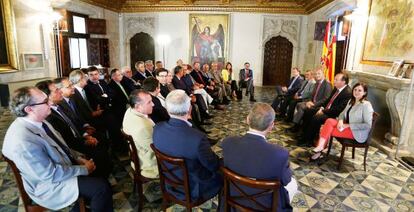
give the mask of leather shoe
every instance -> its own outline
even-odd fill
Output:
[[[253,98],[252,99],[251,97],[250,102],[256,102],[257,100]]]
[[[214,117],[214,116],[206,113],[203,117],[205,119],[210,119]]]
[[[225,106],[220,104],[218,104],[214,106],[214,109],[219,110],[224,110],[225,108]]]
[[[218,143],[219,140],[215,139],[208,138],[210,145],[213,146],[217,143]]]
[[[205,121],[200,124],[202,125],[212,125],[212,123],[210,122]]]

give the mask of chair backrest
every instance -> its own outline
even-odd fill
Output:
[[[373,115],[371,128],[368,136],[367,141],[366,143],[369,144],[371,140],[372,134],[374,130],[374,128],[376,124],[378,119],[379,119],[380,115],[379,113],[375,112],[374,111]]]
[[[134,175],[140,176],[141,174],[140,163],[137,150],[132,136],[127,134],[121,129],[122,136],[126,141],[127,139],[129,153],[131,162],[133,163],[135,169],[134,171]]]
[[[259,180],[246,177],[238,174],[227,168],[221,167],[224,174],[224,208],[226,212],[230,211],[231,208],[235,208],[239,211],[277,211],[279,198],[279,192],[281,185],[279,180]],[[256,199],[268,195],[272,195],[272,202],[271,207],[264,205]],[[246,188],[257,189],[255,193],[246,192]],[[236,194],[230,194],[230,186],[233,188],[232,191],[236,191]],[[246,206],[246,204],[253,205],[255,207]],[[243,200],[243,204],[239,203]]]
[[[186,164],[184,159],[170,156],[165,154],[161,152],[151,143],[151,147],[156,155],[159,172],[161,189],[163,194],[168,196],[168,199],[172,199],[177,202],[183,205],[187,205],[191,204],[191,199],[189,181],[188,172]],[[174,194],[171,194],[166,191],[166,187],[167,185],[173,189],[180,190],[185,192],[185,201],[180,200],[176,198]],[[182,177],[177,176],[177,172],[181,171]]]
[[[3,154],[3,159],[8,163],[12,170],[15,177],[19,192],[23,201],[23,205],[24,205],[26,211],[34,211],[38,212],[42,211],[46,211],[46,209],[42,207],[37,205],[33,205],[32,202],[31,198],[28,195],[24,189],[22,180],[20,172],[13,161],[9,159],[5,156]]]

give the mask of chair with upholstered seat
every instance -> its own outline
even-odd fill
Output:
[[[26,212],[41,212],[49,210],[39,205],[36,205],[28,195],[24,189],[22,180],[20,172],[14,162],[3,155],[3,159],[8,163],[12,170],[15,177],[16,183],[21,197],[23,202],[24,207]],[[79,198],[78,200],[80,211],[81,212],[85,212],[85,204],[83,198]]]
[[[366,171],[366,160],[369,147],[371,142],[372,134],[373,131],[376,123],[380,115],[374,111],[373,115],[371,128],[367,139],[364,143],[358,143],[356,140],[352,139],[348,139],[336,137],[334,138],[342,145],[341,154],[337,168],[339,170],[341,166],[344,156],[345,150],[348,146],[352,148],[352,159],[356,158],[355,157],[355,148],[365,148],[364,157],[364,171]],[[329,156],[333,141],[334,136],[331,136],[328,149],[327,156]]]
[[[130,159],[134,167],[133,171],[134,179],[134,192],[137,188],[138,192],[139,199],[138,206],[138,211],[141,211],[143,208],[144,201],[143,188],[143,184],[152,181],[157,180],[159,179],[153,178],[148,178],[141,175],[141,171],[138,153],[132,136],[127,134],[122,130],[121,131],[122,135],[125,140],[127,140]]]
[[[192,200],[190,192],[191,191],[189,181],[188,170],[184,159],[175,157],[169,156],[161,152],[151,143],[151,147],[155,153],[157,160],[158,167],[160,179],[160,183],[163,196],[162,210],[165,211],[169,202],[172,202],[184,206],[188,212],[189,212],[193,209],[191,208],[201,205],[209,199],[203,200]],[[174,194],[169,192],[166,188],[167,186],[174,190],[179,190],[184,191],[185,195],[185,200],[181,200],[177,198]],[[175,174],[175,173],[181,171],[183,175],[182,179]]]
[[[240,175],[227,168],[221,167],[224,174],[224,189],[223,193],[224,199],[224,212],[230,212],[232,208],[236,209],[238,211],[277,211],[278,204],[278,200],[279,192],[281,185],[279,180],[262,180],[254,179]],[[272,195],[272,202],[270,207],[265,205],[258,201],[257,199],[266,195]],[[247,189],[256,189],[254,193],[248,192]]]

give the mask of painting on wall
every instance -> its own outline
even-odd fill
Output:
[[[190,48],[190,53],[189,51],[191,65],[195,62],[200,62],[201,65],[206,64],[211,64],[211,62],[218,62],[221,67],[226,61],[228,56],[229,30],[229,15],[225,14],[189,14]]]
[[[17,50],[15,37],[14,30],[14,19],[12,11],[12,7],[9,0],[1,0],[0,3],[0,72],[15,71],[18,67]]]
[[[41,53],[24,53],[22,54],[23,60],[24,70],[31,70],[42,69],[46,66],[44,66],[43,54]]]
[[[329,23],[327,22],[317,22],[315,23],[314,40],[323,41],[324,41],[324,39],[326,31],[326,25]]]
[[[413,17],[414,9],[413,5],[414,0],[371,0],[370,12],[366,34],[362,60],[362,63],[368,63],[373,62],[381,64],[391,64],[394,60],[402,58],[409,63],[414,63],[414,15]]]

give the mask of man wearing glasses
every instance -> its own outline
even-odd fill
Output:
[[[112,194],[108,181],[100,178],[95,178],[86,176],[95,170],[95,163],[91,160],[85,160],[69,149],[60,134],[56,132],[50,124],[44,121],[51,112],[48,96],[35,87],[23,87],[16,90],[13,95],[11,101],[11,110],[17,117],[8,129],[5,137],[2,151],[3,155],[7,157],[15,163],[21,174],[25,190],[33,201],[42,206],[52,210],[59,210],[70,205],[76,201],[79,196],[83,197],[90,202],[91,211],[113,211]]]

